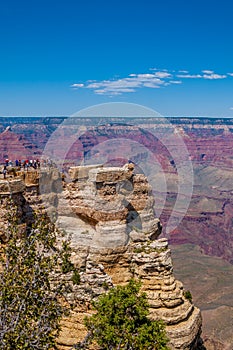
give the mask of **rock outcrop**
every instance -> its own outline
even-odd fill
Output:
[[[127,283],[131,277],[142,278],[142,288],[147,294],[150,306],[150,317],[154,319],[162,319],[166,325],[167,333],[170,339],[170,349],[198,349],[201,330],[201,317],[200,310],[193,305],[185,296],[182,283],[174,279],[170,248],[169,250],[166,238],[158,239],[161,229],[160,221],[154,217],[153,207],[154,201],[151,188],[144,174],[134,174],[134,164],[128,164],[123,167],[105,168],[101,166],[78,167],[70,169],[70,176],[72,180],[66,187],[61,200],[62,206],[69,207],[75,215],[76,223],[80,219],[82,229],[73,232],[72,240],[75,253],[76,263],[83,265],[86,272],[85,263],[87,257],[98,266],[102,266],[114,285]],[[60,215],[59,220],[60,227],[68,229],[67,216]],[[86,256],[84,260],[82,255],[85,250]],[[82,237],[86,235],[86,240]]]
[[[155,218],[153,209],[154,201],[151,187],[146,178],[143,174],[134,174],[134,164],[127,164],[123,167],[106,168],[101,166],[78,167],[70,169],[70,182],[61,184],[61,178],[56,170],[49,169],[46,173],[28,175],[19,174],[21,179],[10,180],[0,184],[0,194],[2,198],[12,195],[12,189],[18,189],[18,193],[14,192],[14,196],[19,196],[15,204],[25,208],[30,203],[31,209],[41,206],[47,207],[49,215],[56,213],[55,218],[57,225],[71,235],[71,244],[73,249],[72,258],[75,265],[80,269],[80,284],[71,284],[71,291],[67,297],[71,310],[70,316],[62,320],[62,331],[58,340],[58,348],[67,349],[85,336],[84,317],[91,314],[91,301],[110,288],[117,284],[125,284],[133,277],[142,279],[142,288],[147,294],[150,307],[150,318],[155,319],[162,319],[165,323],[171,349],[176,350],[193,350],[199,348],[201,328],[201,318],[200,311],[185,296],[182,283],[176,280],[173,274],[173,268],[170,251],[167,240],[158,238],[161,232],[161,227],[159,219]],[[22,209],[26,216],[31,212],[26,209]],[[19,202],[19,198],[24,198],[24,202]],[[39,188],[43,192],[39,196]],[[5,223],[5,216],[1,219]]]

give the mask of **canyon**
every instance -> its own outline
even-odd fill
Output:
[[[151,186],[154,199],[154,210],[163,227],[160,239],[167,239],[171,247],[175,270],[175,276],[184,283],[185,288],[193,291],[193,301],[203,312],[203,337],[208,344],[209,349],[231,349],[233,342],[231,334],[233,301],[231,295],[233,283],[232,272],[233,251],[232,224],[233,213],[232,208],[233,204],[232,171],[233,120],[216,118],[167,118],[166,122],[153,118],[128,119],[120,118],[77,118],[74,123],[66,124],[65,118],[51,118],[19,119],[1,118],[1,160],[3,164],[6,155],[13,160],[17,156],[25,157],[25,148],[30,151],[28,157],[47,157],[44,147],[50,142],[50,149],[56,149],[51,158],[63,160],[57,167],[64,167],[64,175],[67,186],[74,186],[73,175],[68,170],[71,166],[75,167],[85,164],[101,164],[107,167],[121,167],[129,161],[133,163],[138,174],[146,175]],[[179,170],[188,154],[192,167],[190,178],[189,189],[184,189],[181,205],[182,211],[173,211],[179,191]],[[76,221],[78,212],[72,214],[67,206],[67,215],[63,216],[63,225],[70,234],[81,221]],[[166,227],[171,215],[178,223],[173,231],[167,231]],[[91,240],[93,232],[89,227],[89,233],[78,236],[81,241]],[[188,152],[181,152],[178,146],[181,138]],[[89,219],[94,216],[93,224],[97,223],[98,215],[90,211]],[[182,207],[188,200],[187,195],[191,196],[187,211]],[[48,196],[51,203],[57,202],[54,196]],[[99,232],[105,232],[105,227],[99,224]],[[112,232],[117,232],[118,227],[114,223]],[[51,138],[58,128],[57,138]],[[62,145],[67,148],[65,158]],[[7,141],[7,152],[3,148]],[[17,148],[20,154],[14,153]],[[81,232],[87,232],[84,227]],[[109,194],[113,189],[109,188]],[[81,180],[83,175],[79,174]]]

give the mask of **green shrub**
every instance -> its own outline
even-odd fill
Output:
[[[184,291],[184,297],[192,303],[192,295],[190,291],[189,290],[185,290],[187,291]]]
[[[72,278],[71,279],[73,283],[73,284],[78,285],[80,284],[80,276],[79,272],[75,269],[73,272]]]
[[[129,349],[138,350],[168,350],[167,344],[168,340],[166,336],[164,326],[161,321],[151,321],[148,317],[149,312],[148,309],[149,307],[145,293],[140,293],[140,289],[141,283],[132,279],[126,286],[118,286],[112,289],[106,294],[100,296],[98,300],[93,305],[97,313],[84,321],[89,332],[85,340],[77,345],[77,349],[88,349],[88,347],[93,341],[97,343],[100,349],[105,350]]]

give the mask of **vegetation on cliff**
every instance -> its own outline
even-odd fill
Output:
[[[97,301],[93,303],[94,308],[97,312],[92,316],[86,319],[85,323],[89,332],[85,340],[77,345],[76,349],[88,349],[91,342],[96,342],[101,350],[115,350],[119,349],[132,350],[167,350],[168,339],[167,339],[163,323],[160,321],[152,321],[147,317],[149,313],[147,298],[145,293],[140,292],[141,285],[140,281],[131,280],[126,286],[118,286],[110,290],[107,294],[101,295]]]
[[[9,224],[7,232],[8,240],[7,244],[1,253],[0,274],[0,349],[9,350],[28,349],[56,349],[55,340],[60,330],[59,321],[66,311],[64,307],[64,296],[67,291],[67,282],[64,280],[69,278],[64,272],[72,276],[73,265],[70,261],[70,248],[68,242],[64,240],[60,242],[59,247],[57,241],[57,233],[53,224],[47,220],[45,216],[41,215],[35,220],[35,224],[26,232],[20,235],[17,223],[14,217],[14,211],[9,204]]]

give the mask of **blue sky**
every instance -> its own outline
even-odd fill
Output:
[[[1,55],[0,76],[0,115],[69,115],[81,109],[95,104],[114,101],[138,103],[154,109],[164,115],[190,115],[233,116],[233,23],[232,19],[233,5],[230,0],[215,1],[147,0],[140,1],[70,0],[36,0],[32,1],[2,0],[0,6],[0,51]]]

